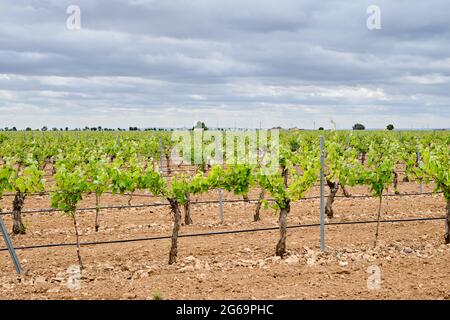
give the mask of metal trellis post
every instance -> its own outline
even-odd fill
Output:
[[[219,199],[218,197],[219,203],[219,215],[220,223],[223,224],[224,220],[223,202],[222,199],[222,189],[219,189],[218,191]]]
[[[8,250],[13,261],[16,271],[19,275],[22,273],[22,269],[21,265],[14,248],[11,240],[8,233],[5,225],[1,216],[0,214],[0,228],[4,239]]]
[[[421,163],[421,155],[419,150],[417,153],[417,163],[419,167]],[[420,179],[419,189],[419,193],[422,194],[423,192],[423,186],[422,179]]]
[[[320,248],[323,253],[325,250],[325,242],[324,229],[325,217],[324,219],[325,212],[324,191],[324,136],[321,136],[320,141],[320,162],[321,166],[320,175]]]
[[[163,175],[163,151],[164,153],[163,148],[162,140],[160,137],[159,141],[160,153],[161,153],[160,158],[160,166],[159,170],[161,175]],[[162,204],[164,204],[164,196],[162,196],[161,199]]]

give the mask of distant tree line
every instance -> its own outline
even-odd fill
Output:
[[[91,127],[86,126],[83,128],[78,128],[70,129],[69,127],[61,128],[57,128],[55,127],[51,128],[51,131],[168,131],[181,130],[182,128],[177,129],[169,128],[159,128],[155,127],[151,128],[140,128],[135,126],[131,126],[127,128],[105,128],[101,126]],[[208,130],[208,128],[204,122],[198,121],[195,126],[192,127],[191,130],[198,129]],[[352,128],[354,130],[365,130],[366,128],[363,124],[359,123],[355,123]],[[33,129],[28,127],[23,131],[50,131],[47,126],[43,126],[42,128],[38,129]],[[21,131],[14,126],[10,128],[8,127],[0,128],[0,131]],[[390,124],[385,128],[390,131],[394,130],[394,124]],[[226,130],[223,128],[217,128],[216,130],[222,131]],[[318,130],[324,130],[324,127],[319,127]],[[280,127],[276,127],[273,129],[283,129]]]
[[[34,129],[27,127],[23,130],[19,130],[15,127],[8,127],[0,128],[0,131],[43,131],[41,132],[50,131],[173,131],[176,129],[170,128],[156,128],[158,127],[150,128],[140,128],[136,127],[122,128],[103,128],[102,126],[94,127],[89,127],[87,126],[83,128],[76,128],[70,129],[69,127],[61,128],[53,127],[50,129],[46,126],[41,127],[43,128]]]

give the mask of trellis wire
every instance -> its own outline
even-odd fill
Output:
[[[152,203],[150,204],[128,205],[106,206],[100,206],[98,210],[116,209],[139,208],[167,206],[170,204],[168,203]],[[421,193],[398,194],[384,194],[383,197],[394,197],[417,196],[432,195],[439,194],[443,194],[443,192],[430,192],[428,193]],[[20,211],[23,214],[42,213],[59,212],[63,211],[59,209],[50,208],[45,209],[27,210]],[[247,200],[239,199],[226,199],[221,201],[224,203],[229,203],[252,202],[259,202],[259,199],[251,199]],[[359,195],[345,196],[337,196],[334,198],[345,198],[349,199],[366,198],[372,198],[372,195]],[[201,201],[195,201],[189,202],[192,204],[214,204],[219,202],[216,200],[203,200]],[[298,201],[313,200],[320,199],[320,196],[311,196],[309,197],[304,197]],[[86,207],[82,208],[77,208],[77,211],[92,211],[96,210],[96,207]],[[0,215],[10,215],[14,213],[11,211],[7,211],[3,212],[0,212]],[[276,201],[273,199],[266,199],[266,201],[272,202]]]
[[[203,233],[183,234],[179,235],[178,238],[183,238],[205,236],[207,236],[247,233],[279,230],[279,227],[268,227],[266,228],[245,229],[237,230],[229,230]],[[110,244],[124,243],[148,241],[168,239],[171,239],[171,234],[166,236],[159,236],[139,238],[130,239],[112,240],[89,242],[81,242],[80,245],[83,246]],[[380,220],[380,223],[396,223],[413,222],[428,221],[445,220],[447,217],[432,217],[428,218],[412,218],[400,219]],[[16,247],[15,250],[20,250],[44,248],[76,246],[76,243],[56,243],[52,244],[47,244]],[[363,221],[331,222],[325,224],[325,226],[353,225],[364,224],[370,224],[377,223],[377,220],[365,220]],[[287,226],[288,229],[315,227],[320,227],[320,223],[315,223],[313,224],[303,224]],[[8,250],[6,248],[1,248],[0,252]]]

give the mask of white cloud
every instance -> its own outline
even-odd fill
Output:
[[[449,84],[450,86],[450,76],[446,76],[439,74],[437,74],[433,73],[435,74],[417,75],[410,75],[400,78],[400,81],[404,81],[409,83],[425,85],[447,84]]]
[[[231,126],[259,126],[260,121],[267,127],[278,125],[313,128],[313,123],[327,127],[331,118],[341,127],[350,127],[356,121],[365,122],[367,127],[383,127],[394,118],[397,126],[448,126],[450,118],[450,48],[448,44],[450,25],[446,14],[450,9],[450,4],[444,0],[408,4],[407,15],[401,2],[382,0],[377,4],[383,9],[383,28],[378,32],[369,32],[365,25],[367,4],[363,2],[312,1],[282,0],[275,3],[269,0],[228,1],[222,2],[179,0],[168,1],[150,0],[120,0],[76,1],[82,12],[82,30],[72,31],[65,28],[67,1],[21,1],[0,2],[0,109],[0,127],[7,125],[21,127],[102,125],[106,126],[190,126],[197,120]]]

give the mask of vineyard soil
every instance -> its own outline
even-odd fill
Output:
[[[76,248],[71,247],[19,250],[18,254],[26,273],[21,279],[17,279],[7,251],[0,252],[0,299],[151,299],[159,295],[164,299],[431,299],[450,299],[450,246],[443,243],[444,221],[435,221],[381,224],[379,247],[373,250],[375,224],[326,226],[327,253],[319,253],[319,228],[302,228],[288,229],[287,247],[288,255],[284,260],[274,256],[274,249],[279,237],[278,230],[252,233],[233,234],[179,239],[177,264],[167,265],[170,239],[129,243],[89,246],[80,248],[85,268],[82,275],[81,289],[72,291],[67,288],[67,268],[77,263]],[[95,233],[95,212],[80,212],[78,217],[82,242],[170,235],[173,226],[168,206],[137,209],[105,210],[100,211],[100,229]],[[277,216],[273,210],[261,210],[261,222],[252,222],[255,204],[240,203],[224,203],[225,225],[219,225],[217,204],[192,205],[191,210],[193,225],[181,227],[180,234],[267,227],[277,227]],[[23,221],[27,229],[26,235],[11,236],[15,246],[21,246],[74,241],[75,236],[70,218],[58,212],[39,214],[23,214]],[[445,204],[442,195],[389,197],[384,201],[382,219],[444,216]],[[349,199],[337,197],[334,207],[335,215],[332,221],[372,220],[376,218],[377,200],[373,198]],[[288,219],[288,225],[318,222],[319,200],[305,200],[293,204]],[[367,283],[369,266],[380,266],[382,283],[380,290],[368,290]],[[49,207],[49,196],[28,197],[24,210]],[[128,197],[108,195],[102,196],[102,204],[127,204]],[[405,183],[400,185],[400,192],[417,192],[417,183]],[[134,197],[132,204],[151,203],[160,200],[155,198]],[[368,190],[362,186],[349,189],[352,194],[368,194]],[[212,192],[202,196],[201,200],[217,200],[217,192]],[[96,197],[90,196],[79,206],[93,206]],[[5,197],[2,202],[5,209],[11,208],[11,198]],[[11,231],[12,221],[8,215],[4,220]],[[318,188],[312,188],[307,195],[318,195]],[[253,190],[249,199],[257,198],[259,190]],[[224,199],[237,198],[226,193]],[[425,185],[424,192],[431,191],[431,187]]]

